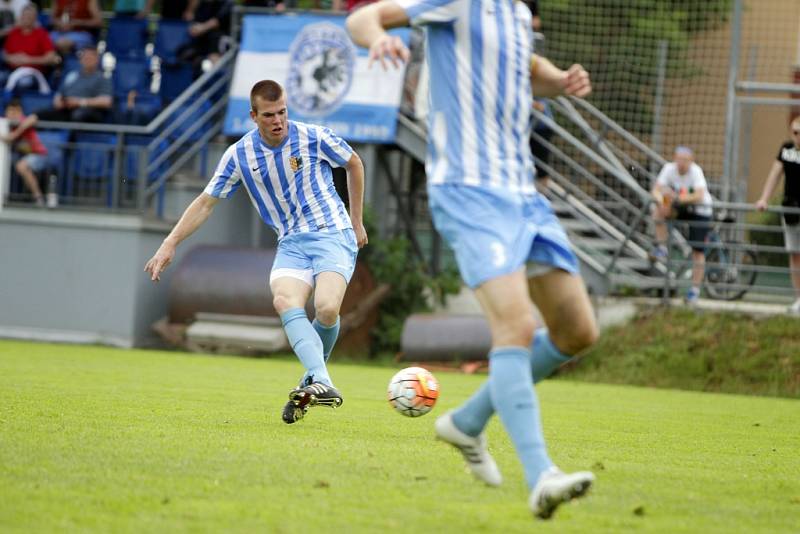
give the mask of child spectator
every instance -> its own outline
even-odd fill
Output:
[[[20,103],[16,98],[8,103],[5,110],[5,116],[9,121],[18,123],[16,127],[8,134],[2,137],[4,142],[11,144],[15,155],[22,155],[15,164],[15,168],[22,178],[25,185],[30,192],[37,206],[44,207],[45,203],[43,194],[38,181],[36,174],[46,169],[46,159],[47,151],[33,127],[35,117],[25,117]]]

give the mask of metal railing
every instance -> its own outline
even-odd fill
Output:
[[[178,170],[206,147],[209,141],[221,132],[223,114],[228,98],[228,89],[232,76],[236,49],[230,49],[214,67],[201,76],[145,126],[99,123],[84,123],[41,121],[37,124],[37,130],[60,130],[74,139],[50,143],[47,150],[61,153],[60,162],[47,170],[58,177],[58,192],[61,198],[60,205],[108,210],[132,210],[143,212],[152,206],[157,217],[163,216],[163,192],[165,183]],[[12,202],[21,198],[13,194],[8,198]]]
[[[666,220],[668,226],[688,233],[692,227],[696,229],[703,227],[708,234],[703,242],[688,239],[683,243],[677,243],[668,238],[668,254],[664,260],[663,287],[662,295],[666,303],[669,296],[688,289],[692,284],[693,261],[691,252],[693,248],[703,252],[705,259],[702,287],[705,295],[713,299],[787,302],[795,298],[796,292],[792,282],[792,274],[800,275],[800,269],[793,271],[789,260],[791,253],[785,247],[783,241],[784,228],[779,219],[785,215],[800,215],[800,208],[790,208],[779,206],[770,206],[763,213],[757,212],[753,204],[716,202],[714,206],[715,215],[709,223],[697,221]],[[795,226],[796,231],[800,231],[800,226]]]

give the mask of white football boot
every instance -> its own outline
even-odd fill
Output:
[[[530,494],[529,505],[534,515],[542,519],[549,519],[559,505],[586,494],[595,479],[593,473],[587,471],[565,474],[555,467],[551,467],[541,475],[535,487]]]
[[[488,451],[486,439],[483,432],[477,437],[469,436],[458,429],[454,424],[452,418],[452,412],[448,412],[436,419],[435,428],[437,439],[450,444],[459,449],[466,461],[469,471],[478,479],[491,486],[499,486],[502,482],[502,476],[494,460]]]

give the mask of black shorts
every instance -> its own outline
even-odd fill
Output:
[[[696,251],[703,251],[706,246],[706,240],[712,228],[712,217],[699,215],[692,213],[679,213],[676,220],[688,222],[688,240],[692,249]]]

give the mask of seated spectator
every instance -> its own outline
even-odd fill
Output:
[[[52,15],[54,31],[50,35],[56,47],[62,54],[67,55],[86,46],[94,45],[103,24],[102,16],[97,0],[56,0]]]
[[[53,108],[39,111],[31,116],[46,121],[102,122],[106,117],[113,104],[111,80],[105,77],[99,68],[99,55],[95,47],[86,47],[79,52],[81,70],[71,72],[66,75],[53,100]]]
[[[0,41],[6,37],[20,19],[23,9],[30,2],[27,0],[0,0]]]
[[[183,61],[194,63],[197,72],[204,59],[209,59],[212,63],[216,63],[224,51],[225,37],[229,39],[231,15],[234,4],[232,0],[198,0],[192,23],[189,27],[189,34],[193,40],[178,52],[178,57]]]
[[[13,100],[6,106],[5,115],[9,121],[19,123],[9,134],[3,136],[3,141],[12,145],[15,156],[20,156],[15,165],[15,169],[21,176],[26,187],[30,192],[37,206],[44,207],[45,203],[44,196],[39,184],[36,174],[46,169],[47,163],[46,159],[47,151],[33,127],[35,120],[34,116],[26,118],[23,114],[22,106],[18,100]]]
[[[163,0],[161,8],[161,18],[168,20],[180,20],[191,21],[194,19],[195,11],[199,0]]]
[[[6,38],[3,48],[3,59],[6,66],[11,70],[23,68],[31,68],[47,75],[51,67],[58,64],[60,60],[47,31],[38,25],[37,8],[32,4],[28,4],[23,10],[17,25],[11,31]],[[19,89],[23,79],[14,84]],[[21,87],[28,88],[31,84],[25,84]],[[29,80],[30,76],[24,79]],[[47,91],[43,92],[49,92],[49,85]]]
[[[129,16],[139,18],[146,18],[152,11],[154,0],[115,0],[114,7],[114,13],[118,16]]]
[[[694,162],[694,153],[689,147],[680,146],[675,149],[673,162],[665,163],[652,188],[651,193],[655,201],[653,216],[655,225],[656,245],[651,252],[651,260],[665,260],[668,253],[666,246],[668,236],[667,219],[675,219],[689,222],[688,238],[692,249],[692,285],[685,297],[685,302],[690,305],[696,304],[700,294],[700,288],[705,274],[705,241],[711,229],[711,220],[713,212],[712,200],[703,171],[699,165]]]

